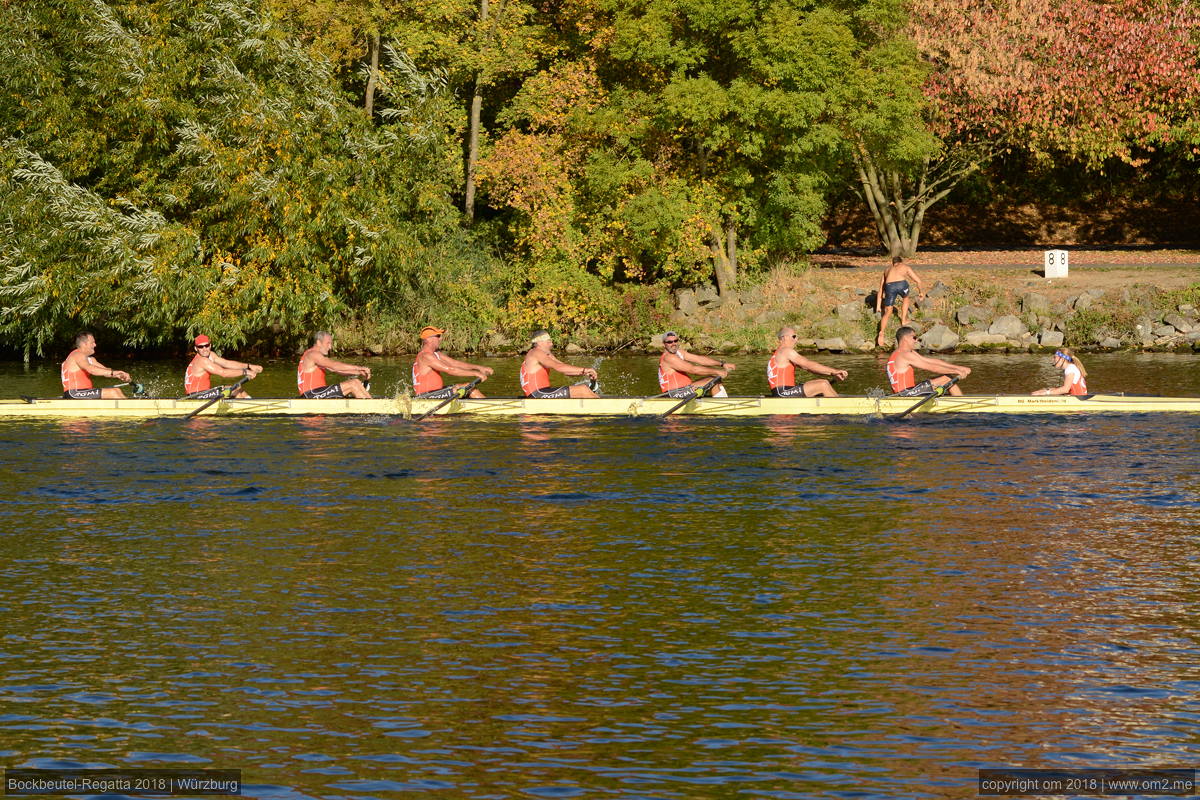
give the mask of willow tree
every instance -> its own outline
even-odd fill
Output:
[[[959,183],[1003,151],[1020,148],[1042,159],[1063,158],[1096,170],[1113,158],[1136,166],[1144,162],[1139,152],[1171,142],[1193,122],[1200,93],[1200,73],[1196,69],[1200,10],[1193,3],[1155,0],[968,0],[947,5],[931,0],[914,0],[907,34],[926,68],[921,109],[903,83],[891,95],[877,86],[873,97],[864,96],[845,114],[863,198],[871,211],[883,246],[892,254],[912,255],[916,251],[926,213]]]
[[[0,6],[0,53],[14,67],[0,81],[0,116],[5,151],[0,166],[0,211],[11,224],[0,246],[0,332],[35,349],[74,326],[102,322],[132,344],[162,342],[198,325],[234,344],[277,329],[293,336],[353,309],[402,303],[431,249],[454,229],[457,218],[448,199],[458,158],[446,135],[450,107],[439,80],[415,73],[386,87],[389,106],[382,124],[372,125],[343,92],[328,62],[315,57],[250,4],[233,0],[123,4],[76,0],[35,0]]]

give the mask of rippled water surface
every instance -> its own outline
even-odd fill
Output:
[[[974,797],[980,766],[1192,766],[1200,763],[1200,651],[1195,560],[1200,537],[1200,418],[1183,414],[1104,417],[860,419],[430,419],[418,425],[382,418],[118,421],[0,421],[0,617],[0,766],[200,766],[242,769],[249,795],[289,798],[446,797]],[[1199,395],[1194,358],[1136,356],[1088,362],[1103,390]],[[977,358],[974,379],[1011,391],[1052,382],[1042,358]],[[602,368],[611,381],[642,392],[647,360],[625,359]],[[826,360],[852,366],[852,392],[878,385],[873,358]],[[0,368],[12,393],[49,385],[43,372]]]

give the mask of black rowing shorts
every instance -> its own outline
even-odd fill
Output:
[[[344,393],[340,384],[331,386],[321,387],[302,393],[300,397],[304,399],[340,399],[345,397]]]
[[[449,399],[457,395],[457,390],[455,386],[448,386],[440,389],[427,392],[416,395],[413,399],[432,400],[442,400]]]
[[[798,397],[802,398],[806,396],[802,385],[798,386],[787,386],[773,387],[771,396],[785,398],[794,398]]]
[[[570,386],[561,386],[561,387],[541,389],[536,389],[527,396],[533,399],[566,399],[570,397]]]
[[[926,380],[914,386],[897,393],[896,396],[905,397],[936,393],[937,389],[932,384],[930,380]]]
[[[89,388],[87,389],[75,389],[63,392],[63,399],[81,399],[86,400],[97,399],[101,399],[101,388]]]

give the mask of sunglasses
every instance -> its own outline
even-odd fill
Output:
[[[672,339],[668,340],[664,340],[663,343],[666,344],[674,344],[678,342],[680,340],[676,339]]]
[[[206,349],[211,348],[211,344],[203,344],[199,345],[196,345],[196,349]]]

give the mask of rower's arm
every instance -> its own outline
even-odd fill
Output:
[[[249,369],[239,369],[231,367],[221,366],[217,364],[209,362],[203,362],[202,365],[205,371],[210,374],[225,378],[234,378],[247,376]]]
[[[123,371],[112,369],[103,365],[93,357],[84,357],[75,359],[75,364],[89,374],[97,377],[116,378],[127,381],[131,380],[129,374]]]
[[[814,374],[837,378],[842,381],[847,377],[848,372],[844,370],[839,370],[828,367],[813,360],[803,357],[793,350],[789,352],[788,357],[791,363]]]
[[[961,377],[967,377],[972,371],[966,367],[955,365],[949,362],[924,356],[916,352],[911,352],[908,356],[909,363],[913,366],[932,372],[939,372],[944,374],[957,375]]]
[[[317,354],[313,361],[314,364],[324,369],[345,375],[360,376],[370,378],[370,369],[368,368],[355,365],[330,359],[324,355]]]
[[[262,370],[261,366],[255,365],[248,362],[240,362],[213,354],[209,359],[212,364],[221,366],[227,372],[220,372],[209,368],[210,364],[205,364],[206,370],[211,373],[219,375],[226,378],[235,377],[240,377],[248,372],[255,376]]]
[[[679,359],[688,365],[681,370],[688,373],[704,376],[718,376],[725,377],[728,373],[736,368],[735,364],[718,360],[684,351],[680,351]]]
[[[545,354],[538,357],[542,366],[550,368],[568,377],[584,376],[595,377],[597,373],[592,369],[572,366],[561,361],[551,354]]]
[[[444,355],[439,359],[435,358],[423,359],[424,365],[441,373],[459,377],[478,377],[485,380],[493,371],[489,368],[457,360]]]
[[[1072,380],[1064,371],[1064,379],[1062,385],[1045,389],[1034,392],[1035,395],[1069,395],[1072,387]]]

